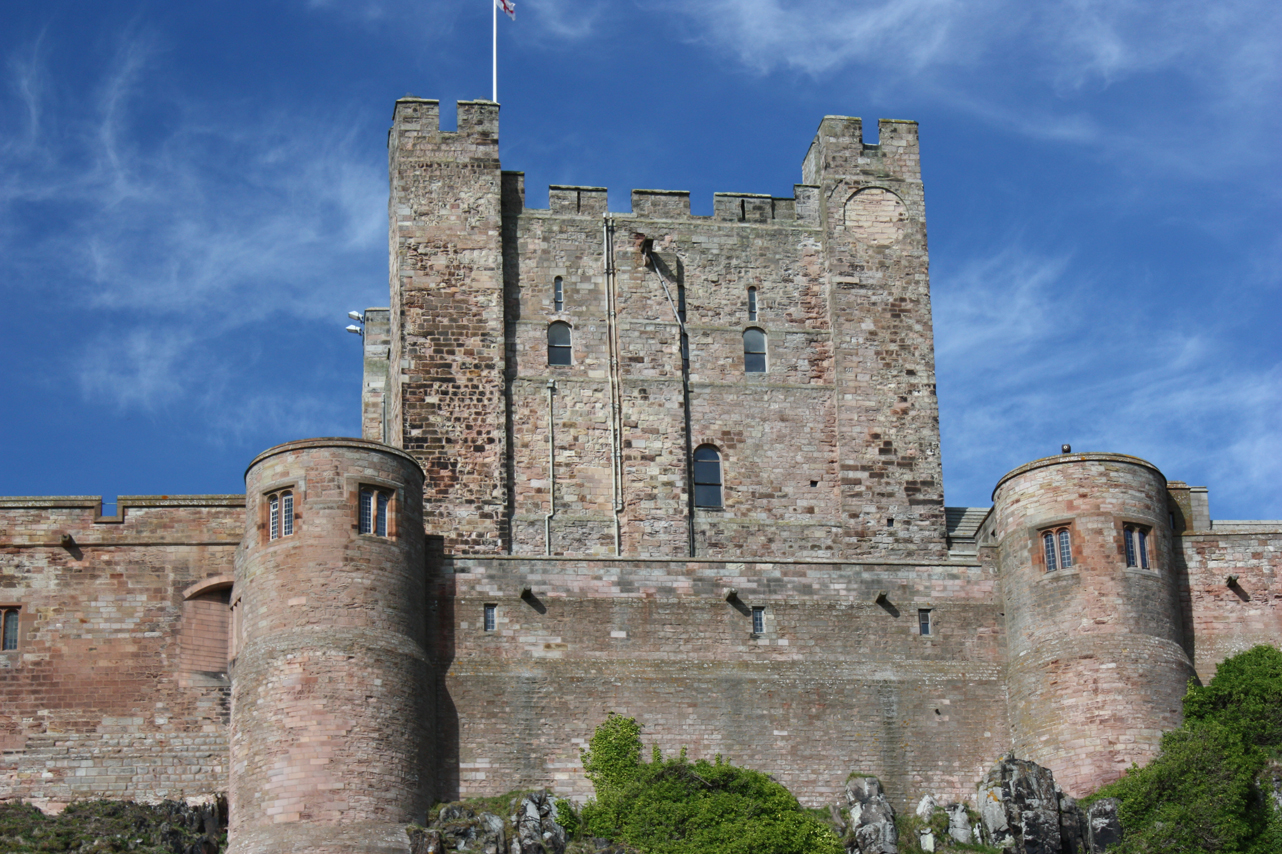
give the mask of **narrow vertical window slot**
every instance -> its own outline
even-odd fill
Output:
[[[19,610],[15,608],[3,610],[3,624],[2,647],[3,651],[17,650],[18,644]]]
[[[919,631],[922,636],[928,636],[932,634],[931,609],[918,609],[919,623]]]
[[[280,507],[279,496],[273,494],[269,499],[269,539],[274,540],[280,538]]]
[[[492,632],[496,631],[497,619],[497,604],[485,604],[483,614],[484,624],[484,632]]]
[[[554,310],[561,313],[564,309],[564,292],[563,279],[560,275],[554,278]]]
[[[1049,532],[1043,533],[1044,551],[1047,572],[1057,570],[1056,551],[1054,535]]]
[[[291,536],[294,532],[294,502],[292,492],[286,492],[281,495],[281,536]]]
[[[757,287],[749,287],[747,292],[748,308],[748,320],[754,322],[758,320],[758,312],[757,291]]]
[[[765,608],[759,606],[752,608],[752,630],[754,634],[764,634],[765,630],[764,620]]]
[[[1059,546],[1060,567],[1068,568],[1073,565],[1071,550],[1070,535],[1068,529],[1062,529],[1058,532]]]

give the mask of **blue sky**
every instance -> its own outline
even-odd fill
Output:
[[[1209,486],[1214,518],[1282,518],[1282,360],[1278,348],[1282,301],[1282,5],[1273,0],[1068,0],[1054,4],[1021,0],[702,0],[518,0],[517,22],[499,21],[502,165],[526,172],[530,204],[544,206],[548,183],[608,185],[613,210],[628,210],[630,188],[690,189],[695,213],[711,213],[713,191],[790,194],[819,119],[824,113],[919,120],[927,198],[946,498],[949,505],[984,505],[1002,473],[1071,442],[1076,450],[1118,451],[1149,458],[1171,478]],[[490,8],[485,0],[263,0],[215,3],[4,1],[0,8],[0,289],[7,318],[0,340],[0,434],[5,446],[0,495],[238,493],[246,462],[265,447],[299,437],[359,433],[359,339],[344,332],[347,310],[386,304],[386,138],[394,99],[407,94],[440,99],[451,124],[454,100],[489,97]]]

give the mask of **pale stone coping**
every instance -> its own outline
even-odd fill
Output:
[[[549,190],[586,190],[598,192],[607,192],[608,188],[600,186],[576,185],[569,185],[549,184]],[[522,172],[505,172],[505,174],[525,174]],[[538,209],[542,211],[547,209]]]
[[[1210,533],[1243,534],[1276,533],[1282,533],[1282,520],[1211,520]]]
[[[257,465],[269,457],[298,450],[333,447],[358,449],[385,453],[392,456],[398,456],[414,465],[426,479],[426,474],[418,460],[405,451],[380,442],[351,437],[325,437],[296,440],[278,445],[263,451],[250,462],[245,471],[245,477]]]
[[[1155,465],[1141,458],[1129,455],[1113,453],[1068,453],[1042,458],[1017,467],[1000,478],[993,490],[994,499],[999,488],[1009,480],[1036,469],[1057,465],[1084,462],[1115,462],[1129,464],[1150,469],[1161,477],[1165,485],[1167,479]]]
[[[837,568],[858,567],[905,566],[923,569],[950,569],[982,566],[978,560],[968,560],[930,563],[905,559],[882,558],[877,560],[857,561],[842,559],[728,558],[694,557],[674,558],[640,557],[586,554],[569,556],[523,555],[455,555],[445,554],[445,559],[454,563],[509,562],[574,563],[679,564],[711,564],[753,566],[795,565],[828,566]]]
[[[244,507],[245,499],[243,494],[207,494],[203,495],[161,495],[117,496],[117,509],[123,507],[198,507],[213,506]],[[19,496],[15,497],[0,497],[0,509],[86,508],[101,511],[102,496]]]

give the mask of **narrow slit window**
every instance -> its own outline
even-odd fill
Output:
[[[16,650],[18,646],[19,610],[15,608],[4,609],[2,617],[3,623],[2,647],[3,651]]]
[[[919,631],[922,636],[928,636],[932,634],[931,609],[919,609],[918,613],[919,619]]]
[[[272,495],[269,499],[269,538],[273,540],[280,538],[280,501],[278,495]]]
[[[758,320],[758,312],[757,291],[757,287],[749,287],[747,291],[747,296],[748,320],[754,322]]]
[[[1126,559],[1126,565],[1132,567],[1137,565],[1137,558],[1135,542],[1135,532],[1133,528],[1128,527],[1124,529],[1124,535]]]
[[[765,631],[764,617],[765,611],[765,607],[752,607],[752,630],[754,634],[763,634]]]
[[[702,445],[695,450],[693,464],[694,469],[693,474],[695,506],[705,508],[719,508],[723,507],[722,496],[722,482],[721,459],[718,450],[710,445]]]
[[[554,311],[559,312],[564,311],[564,294],[563,277],[557,276],[554,280]]]
[[[1046,571],[1055,571],[1057,567],[1055,541],[1054,534],[1050,532],[1043,533],[1044,550],[1046,566]]]
[[[553,366],[568,366],[572,364],[572,348],[571,327],[566,323],[557,321],[549,325],[547,334],[548,352],[548,365]]]
[[[375,530],[376,535],[384,537],[388,536],[388,510],[390,501],[390,497],[387,493],[379,491],[376,496],[376,507]]]
[[[484,632],[492,632],[496,631],[497,619],[497,604],[484,604]]]
[[[745,373],[764,373],[767,369],[767,340],[765,332],[758,328],[748,328],[743,334]]]
[[[1067,569],[1073,565],[1071,553],[1071,548],[1070,535],[1068,529],[1061,529],[1058,534],[1060,566]]]

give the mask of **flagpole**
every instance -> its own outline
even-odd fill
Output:
[[[492,100],[497,104],[497,12],[498,4],[496,0],[491,3],[492,7],[493,38],[492,51],[493,68],[492,71]]]

